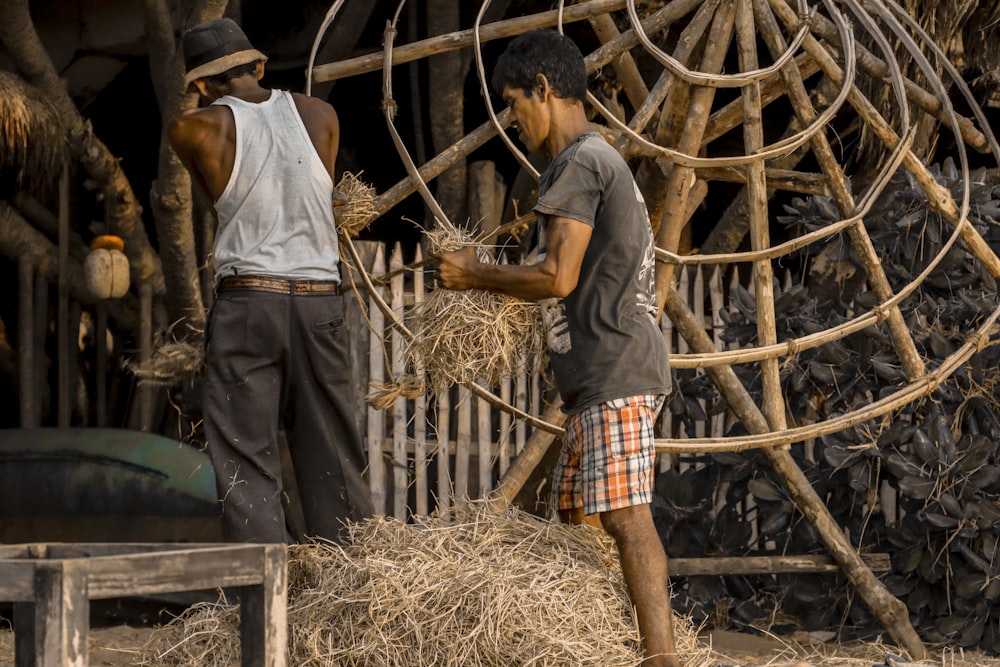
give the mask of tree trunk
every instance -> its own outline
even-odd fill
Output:
[[[179,43],[175,41],[172,20],[164,0],[143,0],[150,70],[163,122],[158,159],[158,176],[151,186],[150,200],[156,227],[160,254],[167,290],[166,304],[170,322],[183,322],[172,331],[178,339],[200,334],[205,329],[205,312],[198,266],[205,261],[198,256],[195,240],[190,177],[170,146],[166,134],[169,123],[183,112],[196,106],[196,96],[185,91],[183,57]],[[226,2],[212,2],[210,7],[202,8],[195,22],[221,17]]]

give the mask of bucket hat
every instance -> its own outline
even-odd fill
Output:
[[[245,34],[234,20],[226,18],[220,18],[196,25],[184,33],[182,42],[186,73],[184,86],[189,86],[197,79],[216,75],[238,66],[258,61],[266,61],[268,57],[254,48]]]

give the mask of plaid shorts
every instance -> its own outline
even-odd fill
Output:
[[[655,455],[654,424],[657,400],[653,395],[639,395],[610,401],[592,406],[579,413],[572,414],[566,424],[566,433],[552,483],[554,505],[559,512],[582,507],[586,516],[651,502],[654,479],[653,467]]]

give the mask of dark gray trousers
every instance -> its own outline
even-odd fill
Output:
[[[288,541],[288,531],[282,501],[282,479],[278,429],[284,427],[304,515],[307,535],[340,541],[344,519],[357,521],[374,514],[365,474],[366,456],[353,416],[354,407],[342,295],[284,295],[245,290],[233,290],[219,293],[208,324],[203,415],[208,451],[214,468],[222,511],[223,536],[227,541],[278,543]]]

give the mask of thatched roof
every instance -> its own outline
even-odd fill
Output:
[[[37,91],[18,76],[9,72],[0,71],[0,176],[0,183],[14,183],[18,189],[26,189],[38,192],[50,189],[53,181],[52,174],[59,172],[67,147],[64,128],[54,108]]]

